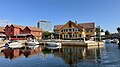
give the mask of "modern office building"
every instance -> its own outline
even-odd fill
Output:
[[[41,20],[37,23],[37,27],[43,29],[45,31],[53,32],[52,31],[52,25],[50,21]]]

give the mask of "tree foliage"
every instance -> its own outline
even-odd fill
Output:
[[[104,32],[104,30],[99,28],[100,27],[96,27],[95,32],[97,33]]]
[[[117,31],[120,32],[120,27],[119,28],[118,26]]]
[[[105,32],[105,35],[110,35],[110,33],[107,29]]]
[[[45,37],[45,39],[51,36],[51,33],[47,31],[45,31],[42,35],[44,39]]]

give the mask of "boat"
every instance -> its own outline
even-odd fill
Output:
[[[26,45],[34,45],[32,46],[37,45],[40,43],[35,39],[31,40],[27,40]]]
[[[7,42],[4,46],[6,47],[15,48],[19,48],[23,47],[22,43],[18,41],[12,40],[14,41]]]
[[[26,45],[26,47],[31,49],[35,49],[39,47],[39,45]]]
[[[105,43],[111,43],[111,39],[107,39],[106,38]]]
[[[119,43],[118,39],[114,39],[110,41],[112,42],[110,43]]]
[[[47,46],[52,47],[61,47],[61,43],[53,42],[47,42]]]

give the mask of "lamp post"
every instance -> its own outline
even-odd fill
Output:
[[[99,32],[99,39],[101,42],[101,28],[102,27],[98,26]]]

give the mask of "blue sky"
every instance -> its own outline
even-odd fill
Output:
[[[11,23],[15,24],[32,26],[36,26],[37,22],[40,20],[46,20],[51,21],[53,26],[55,25],[64,24],[69,20],[75,21],[76,19],[79,23],[84,22],[89,22],[94,21],[96,25],[100,25],[104,30],[109,30],[111,32],[116,32],[116,29],[119,25],[120,27],[120,0],[0,0],[0,19],[8,20]]]

